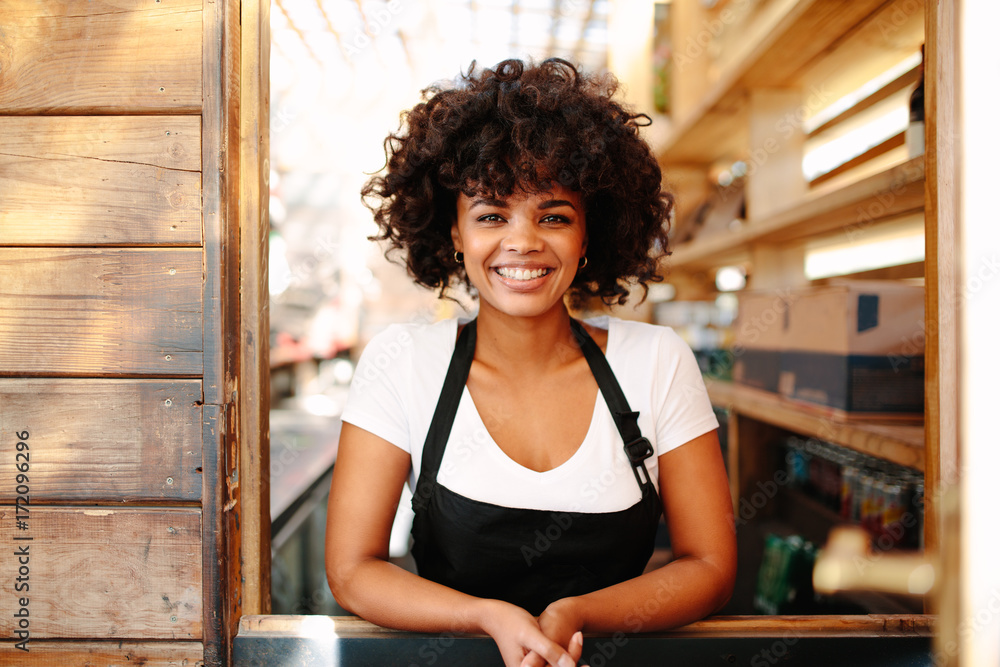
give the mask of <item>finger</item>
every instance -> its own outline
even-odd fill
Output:
[[[521,663],[520,667],[546,667],[547,663],[539,654],[534,651],[530,651]]]
[[[574,661],[574,663],[579,662],[582,655],[583,647],[583,637],[582,632],[578,631],[572,636],[567,651]]]
[[[548,646],[540,647],[536,647],[525,659],[522,663],[522,667],[576,667],[577,661],[554,642],[549,642]],[[537,659],[537,662],[526,662],[530,658],[533,660]]]
[[[524,651],[519,647],[515,646],[507,649],[508,650],[501,649],[501,654],[505,667],[520,667],[524,657]]]

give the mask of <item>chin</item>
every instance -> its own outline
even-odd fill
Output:
[[[489,309],[511,317],[528,318],[536,318],[557,311],[562,308],[564,301],[560,299],[554,302],[547,300],[543,301],[538,299],[524,298],[484,299],[482,294],[478,295],[481,303],[480,311],[482,311],[482,304],[487,302]]]

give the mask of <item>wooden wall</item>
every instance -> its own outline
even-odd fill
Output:
[[[239,218],[260,219],[261,198],[240,205],[241,121],[267,126],[265,95],[243,120],[240,115],[240,2],[233,0],[0,0],[0,549],[0,663],[23,665],[82,664],[223,665],[243,606],[243,585],[254,588],[253,610],[267,611],[266,562],[245,570],[239,561],[241,497],[261,505],[259,489],[240,487],[241,403],[267,414],[254,389],[263,379],[249,367],[250,382],[241,388],[241,278],[259,284],[267,242],[257,226],[241,239]],[[266,308],[242,304],[257,316],[249,325],[255,346],[266,351]],[[257,159],[243,165],[253,183],[266,163],[266,142],[250,137]],[[266,467],[266,418],[265,429],[249,440]],[[266,11],[249,2],[265,19],[254,28],[266,32]],[[259,516],[250,516],[255,538],[260,539]]]

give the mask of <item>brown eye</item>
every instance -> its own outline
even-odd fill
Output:
[[[542,222],[562,224],[567,224],[571,222],[569,218],[565,216],[559,215],[550,215],[543,217]]]

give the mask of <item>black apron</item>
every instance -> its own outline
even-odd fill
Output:
[[[503,507],[463,497],[437,483],[436,478],[475,352],[476,323],[473,319],[460,333],[423,449],[422,464],[412,503],[414,513],[412,551],[420,576],[474,596],[508,601],[538,616],[553,600],[585,594],[641,575],[650,558],[662,506],[643,462],[654,453],[650,442],[641,436],[637,422],[638,413],[632,412],[600,348],[576,320],[571,320],[572,328],[618,428],[642,495],[641,500],[626,510],[603,513],[564,512]]]

